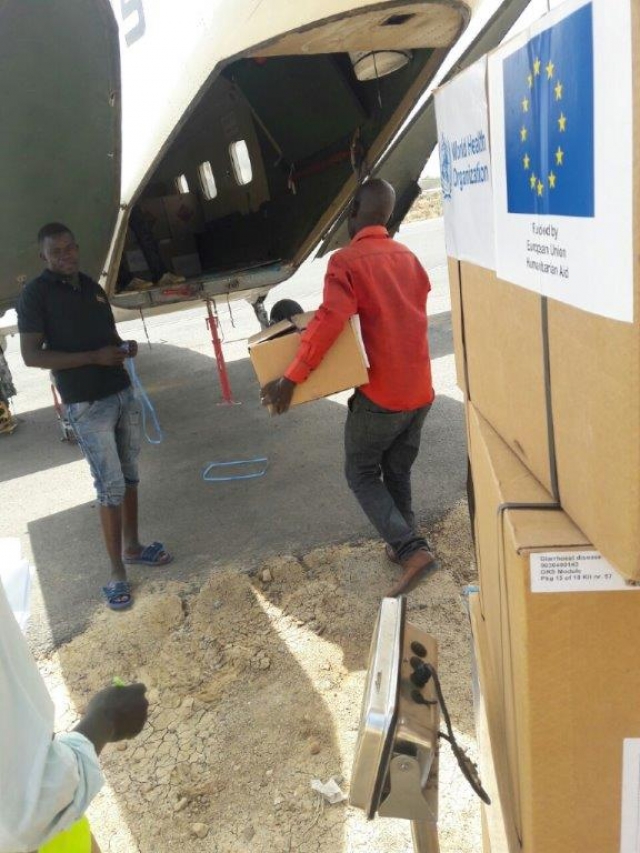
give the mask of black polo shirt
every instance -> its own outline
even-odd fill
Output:
[[[112,311],[105,293],[95,281],[80,272],[78,279],[78,286],[46,269],[42,274],[24,286],[17,308],[19,333],[43,333],[47,350],[73,353],[96,350],[118,342]],[[108,367],[96,365],[87,365],[82,367],[54,371],[56,384],[64,403],[87,402],[104,398],[123,390],[131,384],[125,367]]]

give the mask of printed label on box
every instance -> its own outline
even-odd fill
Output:
[[[623,746],[622,804],[620,853],[640,853],[640,739],[634,738],[624,739]]]
[[[593,551],[581,552],[558,551],[553,552],[530,554],[531,591],[535,593],[628,591],[640,591],[640,584],[625,579],[598,553]]]

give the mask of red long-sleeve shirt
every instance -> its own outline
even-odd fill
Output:
[[[286,377],[297,383],[303,382],[319,364],[342,330],[348,318],[357,313],[360,317],[363,339],[370,363],[369,382],[359,389],[373,402],[387,409],[402,411],[418,408],[432,402],[434,397],[428,344],[426,302],[431,287],[427,273],[410,250],[390,238],[383,226],[371,226],[360,230],[349,245],[333,254],[327,267],[322,304],[302,336],[296,357],[285,373]]]

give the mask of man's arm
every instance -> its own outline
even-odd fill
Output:
[[[324,285],[323,302],[303,334],[294,360],[285,372],[284,376],[269,383],[261,389],[261,402],[265,405],[272,405],[277,415],[288,411],[296,384],[303,382],[320,363],[340,334],[347,320],[357,312],[357,299],[352,285],[349,269],[334,256],[329,262]]]
[[[3,586],[0,581],[0,775],[0,853],[23,853],[34,850],[77,821],[103,785],[103,778],[97,755],[107,742],[136,736],[147,719],[148,705],[143,684],[108,688],[94,696],[76,730],[53,737],[53,705],[22,633],[11,611]]]
[[[120,336],[117,330],[113,313],[110,303],[109,304],[110,316],[114,339],[115,346],[122,347],[125,343],[129,346],[124,356],[131,358],[135,358],[138,353],[138,343],[134,340],[130,340],[124,341]],[[99,289],[102,293],[102,288]]]
[[[70,353],[44,349],[44,333],[20,333],[21,352],[25,365],[50,370],[61,370],[80,367],[88,365],[108,366],[118,366],[122,365],[127,354],[115,344],[95,350],[75,353]]]

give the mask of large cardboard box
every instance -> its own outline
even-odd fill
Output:
[[[552,408],[555,439],[555,453],[561,502],[564,509],[589,536],[597,548],[627,577],[640,579],[640,318],[638,314],[640,297],[640,243],[635,251],[638,264],[636,279],[636,320],[633,325],[596,317],[556,302],[549,302],[549,340]]]
[[[640,317],[634,324],[611,321],[549,299],[546,322],[541,296],[498,279],[493,271],[451,260],[453,321],[458,380],[470,400],[547,490],[553,491],[555,480],[561,505],[595,545],[626,577],[640,579]],[[640,302],[640,270],[635,299]]]
[[[368,383],[368,364],[360,332],[359,320],[356,316],[349,321],[319,366],[310,375],[306,381],[296,386],[291,405],[296,405],[325,397],[331,394]],[[283,375],[295,357],[302,333],[315,314],[311,312],[277,324],[266,329],[249,339],[249,352],[252,363],[261,386]]]
[[[204,230],[204,219],[199,197],[192,193],[167,196],[163,197],[163,203],[170,230],[169,236],[174,240],[181,240]]]
[[[633,110],[624,109],[625,121],[633,120],[634,162],[629,179],[632,183],[634,239],[633,260],[634,322],[625,323],[595,315],[550,299],[546,303],[539,295],[498,279],[495,272],[450,258],[449,267],[452,292],[452,311],[458,381],[468,397],[547,490],[555,493],[563,508],[594,545],[626,577],[640,580],[640,86],[633,86]],[[640,1],[632,0],[633,80],[640,80]],[[602,252],[606,254],[608,247],[603,239]]]
[[[163,197],[154,198],[142,199],[137,203],[154,238],[157,241],[168,239],[171,235],[169,223],[164,203]]]
[[[453,339],[456,371],[456,379],[458,386],[467,397],[468,392],[466,372],[464,331],[462,307],[461,276],[461,264],[456,258],[448,257],[448,274],[451,302],[452,335]]]
[[[460,265],[460,282],[457,297],[460,307],[451,311],[460,314],[464,347],[461,359],[467,384],[467,396],[547,489],[552,490],[549,425],[547,414],[541,298],[536,294],[499,280],[494,272],[462,261]]]
[[[481,620],[486,632],[485,653],[491,686],[485,693],[488,719],[494,719],[493,756],[506,749],[506,775],[511,793],[511,826],[524,853],[615,853],[635,849],[621,844],[621,839],[640,818],[640,672],[637,650],[640,645],[640,588],[627,583],[596,553],[565,513],[556,509],[544,509],[544,490],[477,411],[469,405],[470,452],[476,504],[475,530],[481,589]],[[623,761],[627,780],[623,787]]]
[[[483,853],[511,853],[519,850],[520,845],[513,816],[513,791],[509,781],[509,766],[501,702],[497,690],[497,681],[491,668],[487,643],[487,634],[481,611],[479,593],[469,595],[469,610],[472,639],[472,666],[474,711],[479,771],[482,783],[491,800],[489,805],[482,804],[481,811],[483,842]]]
[[[158,247],[164,264],[168,270],[187,278],[196,277],[202,273],[202,266],[200,256],[197,250],[195,235],[188,235],[179,239],[173,239],[161,241]]]

